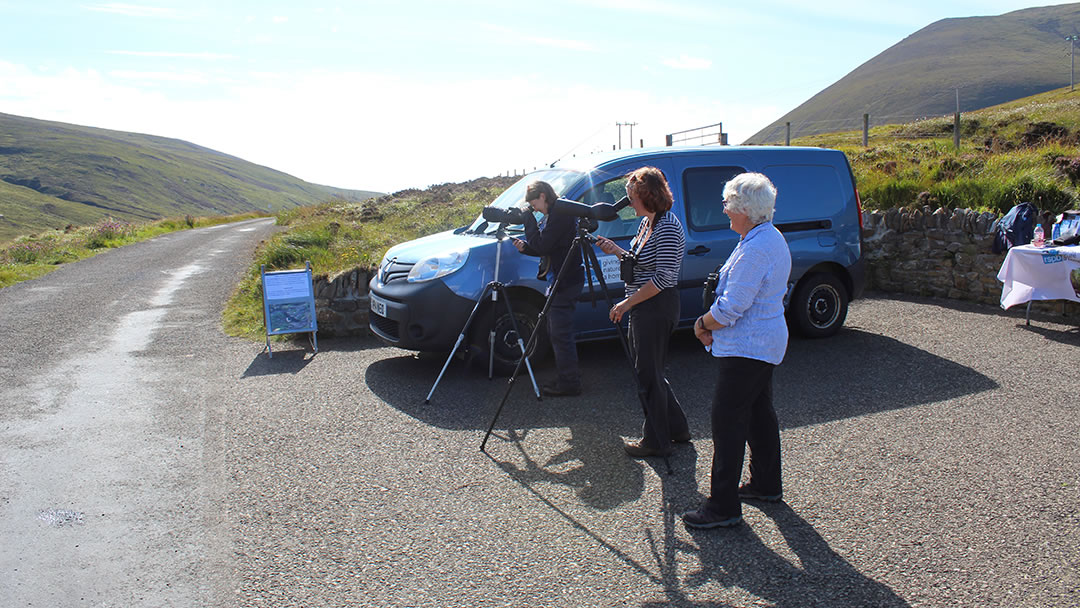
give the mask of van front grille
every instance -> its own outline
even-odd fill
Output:
[[[385,285],[393,281],[406,279],[414,264],[397,262],[396,259],[392,259],[379,269],[379,278],[381,283]]]
[[[373,312],[369,312],[369,321],[371,326],[386,338],[394,340],[399,340],[399,322],[379,315]]]

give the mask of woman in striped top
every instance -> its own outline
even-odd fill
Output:
[[[664,374],[670,336],[678,321],[680,304],[677,286],[685,247],[684,231],[680,221],[670,210],[673,202],[672,194],[663,173],[655,167],[644,167],[629,173],[626,189],[633,209],[642,220],[637,234],[630,244],[632,254],[637,260],[632,277],[625,285],[625,298],[612,307],[609,316],[614,323],[619,323],[625,314],[629,319],[630,344],[636,375],[645,394],[646,417],[640,442],[624,444],[625,451],[633,457],[664,456],[671,452],[671,442],[686,442],[691,439],[686,417]],[[624,259],[630,254],[607,238],[598,237],[597,244],[602,251]]]

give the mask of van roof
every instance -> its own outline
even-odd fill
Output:
[[[767,149],[769,153],[804,152],[810,151],[840,153],[834,150],[816,147],[786,146],[681,146],[673,147],[659,146],[602,152],[588,155],[565,158],[550,164],[554,168],[562,168],[583,171],[602,166],[611,162],[634,158],[657,156],[716,154],[720,155],[754,151],[759,152]]]

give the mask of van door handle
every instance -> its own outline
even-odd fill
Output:
[[[698,256],[703,255],[711,251],[711,249],[702,245],[700,245],[691,250],[687,251],[687,255],[693,255]]]

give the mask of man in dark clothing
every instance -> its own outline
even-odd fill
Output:
[[[557,381],[542,387],[544,396],[570,396],[581,394],[581,382],[573,326],[574,306],[583,289],[584,271],[580,249],[572,246],[577,230],[577,218],[571,215],[549,213],[557,197],[549,183],[541,181],[535,181],[528,185],[525,198],[531,209],[545,215],[538,226],[533,214],[527,214],[524,223],[525,239],[514,239],[513,243],[520,253],[533,256],[546,256],[550,261],[546,275],[549,282],[548,295],[551,299],[547,315],[548,334],[553,349],[557,370]],[[555,292],[550,292],[568,256],[568,266],[562,276]]]

